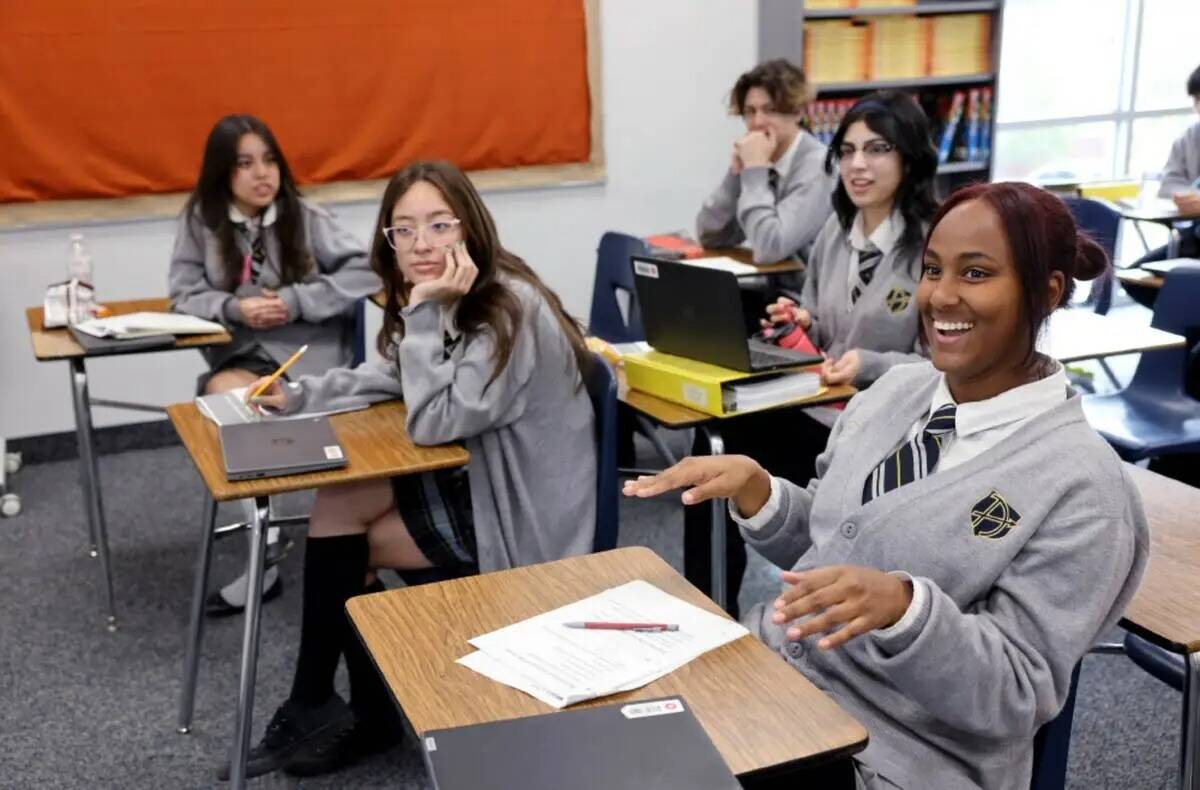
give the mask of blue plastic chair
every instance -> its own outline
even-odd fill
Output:
[[[1200,402],[1187,393],[1185,388],[1188,354],[1187,348],[1179,348],[1142,354],[1130,385],[1117,393],[1105,395],[1084,395],[1083,405],[1088,421],[1114,448],[1124,460],[1133,461],[1172,454],[1200,452]],[[1200,302],[1200,265],[1182,265],[1168,273],[1156,302],[1152,327],[1187,337],[1188,330],[1200,326],[1194,306]]]
[[[617,457],[617,412],[618,394],[616,377],[604,359],[594,354],[592,368],[584,381],[595,413],[595,433],[597,457],[596,494],[596,515],[593,552],[607,551],[616,547],[619,533],[618,518],[619,499]],[[440,582],[469,575],[468,569],[434,568],[396,571],[407,586]]]
[[[1115,262],[1118,232],[1122,216],[1112,205],[1106,202],[1092,199],[1075,197],[1067,197],[1063,199],[1071,211],[1078,226],[1103,248],[1110,260]],[[1106,276],[1094,284],[1087,301],[1097,314],[1106,314],[1111,307],[1114,289],[1115,278],[1111,270]]]
[[[356,367],[366,361],[366,326],[365,307],[366,299],[360,299],[355,304],[353,323],[352,356],[350,367]]]
[[[1071,678],[1069,693],[1063,708],[1056,717],[1042,726],[1035,736],[1033,766],[1030,789],[1035,790],[1061,790],[1065,785],[1069,748],[1080,668],[1077,664]]]
[[[611,343],[620,343],[644,340],[645,334],[636,297],[630,260],[633,255],[648,255],[648,247],[642,239],[617,232],[610,231],[602,235],[598,249],[592,301],[588,325],[590,333]],[[628,321],[622,314],[617,296],[619,292],[627,296],[629,306]]]

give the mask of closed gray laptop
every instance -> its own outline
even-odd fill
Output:
[[[422,737],[423,754],[436,790],[662,790],[740,790],[739,784],[691,711],[680,697],[622,703],[425,732]]]
[[[233,481],[297,474],[339,468],[346,465],[345,456],[327,416],[256,422],[221,426],[219,430],[227,479]]]

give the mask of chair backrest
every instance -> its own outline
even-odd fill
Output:
[[[1110,204],[1103,201],[1085,198],[1066,197],[1062,198],[1072,213],[1078,226],[1103,248],[1110,260],[1115,262],[1118,233],[1122,215]],[[1112,302],[1115,276],[1111,270],[1106,276],[1093,283],[1088,302],[1093,305],[1094,311],[1099,314],[1107,314]]]
[[[596,519],[593,550],[598,552],[616,548],[618,531],[618,509],[619,503],[617,449],[617,384],[616,377],[606,361],[598,355],[594,355],[594,364],[585,381],[595,414],[595,428],[597,459]]]
[[[630,258],[635,255],[646,255],[649,249],[643,240],[629,235],[610,231],[602,236],[599,244],[588,330],[591,334],[613,343],[619,343],[643,340],[645,336],[637,303]],[[617,294],[621,292],[629,305],[628,320],[623,316]]]
[[[351,367],[356,367],[366,361],[366,343],[365,339],[366,331],[365,305],[366,299],[359,299],[356,303],[354,308]]]
[[[1068,697],[1063,708],[1056,717],[1042,726],[1035,735],[1033,765],[1030,790],[1061,790],[1065,785],[1069,747],[1080,667],[1078,663],[1072,673]]]
[[[1200,303],[1200,264],[1181,264],[1168,272],[1155,302],[1152,327],[1190,338],[1196,335],[1200,322],[1195,306]],[[1187,374],[1189,352],[1186,347],[1142,354],[1130,385],[1130,389],[1153,390],[1162,398],[1187,398],[1185,382]]]

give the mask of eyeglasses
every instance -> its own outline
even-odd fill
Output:
[[[868,159],[876,159],[881,158],[895,151],[895,146],[889,142],[878,140],[867,142],[861,149],[864,155]],[[837,156],[839,160],[848,160],[853,158],[858,149],[852,144],[844,144],[837,150]]]
[[[455,240],[456,228],[461,224],[461,220],[457,218],[450,219],[439,219],[420,225],[413,225],[403,224],[383,228],[383,233],[388,244],[393,250],[404,250],[411,249],[415,244],[419,234],[423,229],[425,241],[429,244],[434,246],[445,245]]]

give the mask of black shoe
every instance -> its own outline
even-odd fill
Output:
[[[205,615],[211,617],[222,617],[242,613],[245,605],[236,605],[228,602],[222,595],[219,589],[210,593],[205,600]],[[262,602],[267,603],[279,597],[283,591],[282,575],[277,575],[274,582],[263,593]]]
[[[280,769],[301,749],[338,738],[354,724],[353,713],[341,697],[335,694],[321,706],[313,707],[290,699],[277,710],[267,726],[261,741],[250,749],[247,761],[246,778],[252,778]],[[230,778],[231,768],[228,762],[218,768],[218,778],[225,782]]]
[[[335,737],[311,742],[295,752],[283,765],[284,773],[299,777],[310,777],[333,772],[357,763],[373,755],[383,752],[400,742],[403,737],[392,728],[372,726],[362,721],[356,721],[353,726],[342,730]]]

